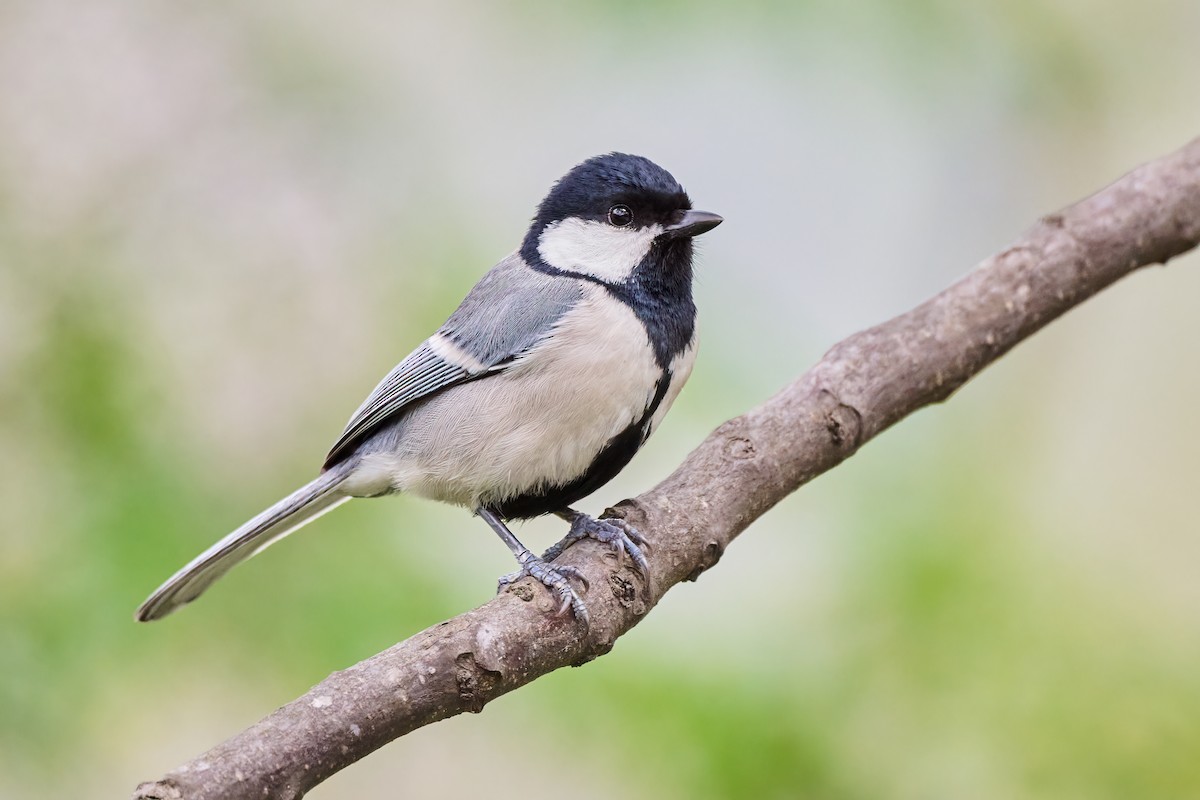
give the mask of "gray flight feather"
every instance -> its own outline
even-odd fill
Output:
[[[352,469],[349,465],[340,465],[328,471],[258,515],[219,541],[182,568],[154,592],[137,610],[135,618],[142,622],[159,619],[195,599],[228,570],[350,498],[338,492],[338,488]]]
[[[579,279],[547,274],[530,268],[518,254],[512,254],[499,263],[476,284],[437,334],[466,356],[456,364],[436,352],[428,339],[388,374],[353,415],[327,457],[326,468],[344,460],[366,438],[413,403],[446,388],[499,373],[549,333],[557,321],[583,297]]]

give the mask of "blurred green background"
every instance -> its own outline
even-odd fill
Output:
[[[644,454],[584,506],[593,512],[656,483],[715,425],[768,397],[843,336],[910,308],[1013,239],[1037,218],[1200,134],[1200,5],[1191,0],[1006,2],[594,3],[214,2],[11,0],[0,2],[0,738],[0,797],[119,797],[247,725],[331,672],[487,599],[511,559],[485,526],[461,511],[405,498],[351,504],[235,572],[195,606],[155,626],[134,625],[131,612],[152,588],[202,548],[312,475],[343,422],[378,378],[443,319],[482,272],[514,247],[547,185],[580,159],[614,149],[643,153],[674,171],[699,205],[728,219],[700,245],[698,288],[703,345],[693,380]],[[605,659],[547,677],[473,715],[432,726],[391,745],[317,789],[312,797],[526,796],[533,766],[542,785],[579,797],[1056,798],[1200,797],[1200,542],[1195,508],[1200,470],[1200,264],[1196,254],[1127,279],[1019,348],[941,407],[917,414],[760,520],[700,582],[679,587]],[[553,542],[562,525],[536,521],[523,529],[532,545]]]

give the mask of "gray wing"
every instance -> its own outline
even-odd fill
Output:
[[[560,318],[579,301],[583,293],[577,279],[549,275],[532,269],[515,253],[499,263],[480,280],[437,333],[404,359],[383,379],[354,414],[326,458],[325,469],[345,459],[359,443],[412,404],[448,387],[497,374],[546,336]]]

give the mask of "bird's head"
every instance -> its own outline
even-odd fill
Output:
[[[587,275],[606,283],[621,284],[655,251],[665,258],[674,250],[690,261],[691,238],[722,223],[722,216],[693,209],[688,195],[671,174],[644,157],[613,152],[589,159],[571,170],[553,186],[540,205],[522,247],[522,255],[531,263],[540,262],[554,270]]]

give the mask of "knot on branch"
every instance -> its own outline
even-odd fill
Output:
[[[464,652],[455,658],[455,678],[459,696],[463,702],[465,710],[475,713],[481,712],[485,704],[492,698],[494,689],[500,682],[502,676],[500,672],[487,669],[478,664],[473,652]]]
[[[822,394],[828,397],[833,403],[833,407],[825,415],[825,427],[830,437],[830,442],[836,449],[852,453],[857,450],[861,443],[862,431],[862,417],[859,411],[854,407],[841,401],[834,393],[827,389],[822,389]]]
[[[134,800],[181,800],[182,794],[174,782],[168,778],[162,780],[142,783],[135,789]]]
[[[725,448],[725,453],[727,457],[733,460],[746,460],[753,459],[756,455],[756,450],[752,441],[748,438],[740,436],[732,436],[726,441]]]
[[[705,545],[700,563],[684,579],[691,582],[697,581],[701,574],[717,564],[724,552],[724,548],[721,543],[715,540],[711,540]]]

